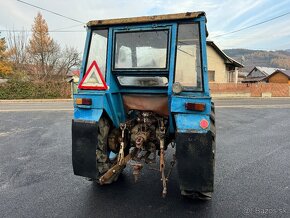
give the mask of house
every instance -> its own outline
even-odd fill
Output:
[[[214,83],[224,83],[233,82],[237,83],[238,82],[239,72],[239,68],[243,68],[243,65],[225,54],[213,41],[207,41],[207,56],[208,66],[209,82]]]
[[[265,82],[272,83],[285,83],[290,85],[290,70],[277,70],[274,72],[265,79],[267,81]]]
[[[67,75],[67,82],[71,83],[71,92],[72,94],[77,92],[77,86],[79,81],[80,71],[81,70],[74,70],[70,72]]]
[[[283,70],[285,69],[273,68],[265,67],[255,66],[249,73],[246,78],[241,82],[246,83],[251,83],[262,82],[266,82],[266,78],[274,73],[275,71],[279,70]]]
[[[238,74],[238,82],[241,83],[246,77],[249,73],[250,72],[239,71]]]

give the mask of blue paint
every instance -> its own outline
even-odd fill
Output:
[[[85,73],[86,62],[89,52],[90,41],[92,32],[90,28],[88,28],[87,31],[86,41],[85,44],[83,56],[82,63],[80,71],[79,84],[82,79]]]
[[[210,98],[194,97],[175,96],[174,96],[172,97],[171,108],[171,112],[178,113],[185,113],[198,114],[209,115],[211,112],[211,100]],[[205,111],[200,112],[196,111],[186,110],[185,105],[187,103],[201,103],[205,104]]]
[[[176,124],[177,132],[182,133],[186,133],[190,132],[195,133],[205,133],[209,131],[210,127],[210,119],[208,115],[192,114],[175,114],[174,116]],[[206,119],[208,121],[209,125],[207,129],[202,129],[200,126],[200,122],[202,119]]]
[[[170,133],[174,133],[174,122],[173,117],[171,111],[172,92],[172,86],[174,81],[175,63],[176,48],[177,34],[177,24],[173,24],[172,28],[172,32],[171,37],[172,35],[171,44],[172,44],[170,54],[170,58],[169,73],[168,92],[168,101],[169,117],[169,131]]]
[[[205,23],[206,19],[205,17],[201,17],[200,19],[199,17],[200,23],[200,35],[201,49],[202,67],[203,80],[204,94],[205,96],[209,96],[209,87],[208,76],[207,61],[207,57],[206,40],[206,25]]]
[[[117,83],[117,79],[114,75],[113,77],[111,66],[112,67],[113,46],[113,29],[109,28],[108,40],[107,63],[107,68],[106,66],[107,71],[107,75],[106,82],[109,86],[109,90],[107,90],[106,95],[107,108],[105,106],[105,110],[113,122],[114,126],[117,127],[119,126],[120,122],[124,122],[126,117],[125,118],[125,113],[121,96],[119,87]]]
[[[110,151],[109,156],[110,161],[112,161],[116,159],[118,154],[113,152],[114,151]]]
[[[93,94],[89,93],[85,94],[86,93],[79,94],[75,94],[74,96],[75,100],[77,98],[90,98],[92,99],[92,103],[91,108],[99,109],[103,109],[104,107],[104,97],[105,93],[104,92],[102,93],[98,92]],[[77,106],[74,100],[74,108],[79,107],[78,104]]]
[[[74,119],[84,120],[93,121],[98,121],[100,118],[103,112],[103,109],[89,109],[79,108],[75,108],[74,111]]]

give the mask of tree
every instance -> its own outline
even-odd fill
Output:
[[[13,69],[17,71],[25,71],[26,67],[27,60],[28,56],[27,51],[27,42],[28,36],[27,32],[21,31],[23,32],[17,33],[13,31],[10,31],[7,38],[8,49],[9,59],[12,65],[13,65]]]
[[[45,20],[39,12],[34,20],[34,23],[32,27],[32,36],[30,40],[29,39],[28,51],[30,55],[30,62],[34,67],[35,73],[41,78],[46,78],[52,72],[55,65],[58,59],[59,59],[60,47],[50,36],[48,30],[48,26]]]
[[[72,47],[68,47],[66,46],[64,50],[62,52],[62,57],[59,63],[58,70],[58,74],[61,75],[67,75],[71,69],[72,68],[76,66],[80,66],[81,63],[80,52],[78,52],[76,48]]]
[[[8,57],[7,53],[6,48],[7,50],[6,42],[5,38],[0,38],[0,75],[6,75],[11,73],[12,71],[12,70],[11,66],[7,60],[7,55]]]
[[[62,52],[60,45],[52,39],[53,38],[49,35],[48,26],[45,20],[39,12],[34,20],[34,23],[32,27],[32,35],[29,41],[27,49],[30,57],[29,59],[31,68],[38,77],[38,79],[44,80],[45,79],[50,79],[54,75],[66,75],[71,68],[75,66],[79,66],[81,61],[80,58],[80,54],[75,48],[71,47],[66,47]]]
[[[1,62],[4,58],[4,53],[6,49],[6,43],[5,38],[0,38],[0,60]]]
[[[288,57],[289,58],[285,57],[277,57],[279,58],[275,58],[271,60],[271,65],[272,65],[278,68],[290,69],[290,58]]]

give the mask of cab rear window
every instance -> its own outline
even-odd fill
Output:
[[[129,70],[152,69],[167,69],[168,30],[155,30],[153,31],[141,31],[123,32],[119,32],[115,34],[115,45],[114,64],[113,66],[114,70],[118,70],[125,69]]]

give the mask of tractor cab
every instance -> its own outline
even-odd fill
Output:
[[[167,176],[177,162],[177,168],[181,192],[184,195],[210,198],[213,188],[215,137],[214,118],[214,109],[209,93],[207,70],[206,45],[206,20],[204,12],[188,12],[186,13],[143,17],[89,21],[87,25],[87,35],[80,78],[77,91],[74,95],[74,116],[72,126],[72,150],[73,168],[76,175],[92,178],[102,185],[114,182],[126,166],[132,166],[135,180],[139,179],[140,172],[144,165],[151,164],[157,164],[161,175],[163,197],[167,192]],[[168,146],[174,146],[175,152],[171,162],[164,157]]]

